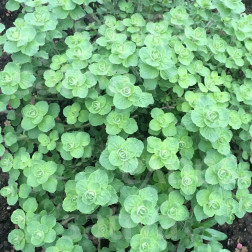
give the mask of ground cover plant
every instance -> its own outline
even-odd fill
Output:
[[[9,205],[19,205],[10,218],[17,228],[11,231],[8,238],[16,250],[29,252],[42,247],[47,252],[70,251],[133,251],[194,251],[225,252],[220,241],[227,238],[224,234],[212,228],[215,224],[231,224],[236,217],[241,218],[248,212],[252,213],[252,196],[248,189],[251,185],[252,89],[251,53],[252,49],[252,15],[244,14],[245,6],[238,0],[157,1],[141,0],[137,1],[41,0],[9,0],[6,6],[11,11],[21,8],[21,12],[11,28],[5,29],[4,25],[0,25],[0,41],[2,50],[12,56],[11,60],[0,73],[0,110],[6,113],[8,121],[1,131],[0,143],[1,170],[9,173],[8,186],[1,188],[1,195],[6,197]]]

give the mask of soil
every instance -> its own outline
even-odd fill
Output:
[[[8,13],[6,9],[5,10],[5,5],[7,1],[8,0],[0,0],[0,22],[4,24],[6,28],[6,29],[12,26],[13,26],[13,22],[14,22],[17,16],[20,11],[18,9],[17,11]],[[9,60],[10,62],[10,56],[5,53],[3,53],[3,54],[0,58],[0,69],[1,71]]]
[[[241,219],[235,219],[232,225],[225,224],[222,226],[216,226],[215,228],[222,232],[226,233],[228,237],[227,241],[223,241],[224,248],[228,249],[232,252],[234,252],[238,242],[242,244],[242,245],[247,247],[247,251],[250,252],[252,251],[252,214],[247,214]],[[8,234],[14,227],[10,220],[11,214],[15,208],[15,206],[13,207],[9,206],[4,198],[0,196],[0,252],[7,252],[14,251],[12,247],[8,242]],[[15,19],[20,11],[19,10],[14,12],[8,13],[5,8],[6,0],[0,0],[0,22],[4,24],[8,28],[12,26]],[[5,53],[0,57],[0,70],[2,70],[6,64],[10,61],[10,56]],[[8,184],[8,175],[0,171],[0,188]],[[243,0],[246,6],[246,13],[252,13],[252,0]],[[0,113],[0,124],[2,128],[4,126],[5,116]],[[250,190],[252,194],[252,186]]]
[[[7,1],[8,0],[1,0],[0,3],[0,22],[4,24],[6,28],[6,29],[12,26],[13,26],[13,22],[14,22],[17,16],[20,11],[19,10],[12,12],[7,12],[6,7],[5,9],[5,5]]]
[[[247,213],[242,219],[235,219],[232,225],[229,225],[225,224],[221,226],[218,226],[215,228],[224,233],[228,236],[228,239],[224,241],[223,242],[224,247],[229,250],[233,252],[237,246],[238,243],[241,243],[242,245],[247,247],[248,251],[248,252],[252,252],[252,214]]]
[[[13,251],[13,250],[12,246],[8,243],[8,235],[11,230],[14,229],[14,226],[10,220],[10,217],[15,207],[11,206],[8,206],[6,199],[1,196],[0,197],[0,251],[3,252],[8,252]],[[14,12],[8,13],[5,7],[7,0],[0,0],[0,22],[4,24],[6,28],[13,26],[13,22],[14,22],[17,16],[20,11],[16,11]],[[0,58],[0,70],[2,70],[6,64],[11,60],[10,56],[5,53],[3,53],[3,54]],[[8,174],[6,173],[2,173],[0,169],[0,188],[7,185],[8,183]],[[3,128],[5,119],[5,115],[4,115],[0,113],[0,126]]]
[[[10,220],[11,213],[14,211],[15,207],[13,206],[9,206],[6,201],[6,199],[1,196],[0,197],[0,251],[3,252],[9,252],[12,250],[12,246],[8,243],[8,234],[13,228],[14,230],[14,225]],[[3,172],[2,173],[0,169],[0,189],[4,186],[8,185],[8,174]],[[0,113],[0,125],[3,129],[4,123],[6,119],[6,116]]]
[[[4,252],[8,252],[11,251],[12,247],[8,242],[7,240],[8,234],[13,228],[14,230],[14,225],[11,223],[10,218],[11,214],[13,211],[14,207],[9,207],[5,199],[1,195],[0,198],[0,251]],[[8,175],[5,173],[0,173],[0,187],[4,186],[8,184]]]
[[[252,1],[250,0],[243,0],[242,2],[245,4],[246,8],[246,13],[248,14],[252,13]]]

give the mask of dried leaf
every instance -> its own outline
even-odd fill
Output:
[[[235,251],[236,252],[248,252],[248,250],[246,246],[243,246],[242,249],[240,249],[236,248]]]

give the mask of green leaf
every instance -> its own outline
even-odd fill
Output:
[[[82,201],[81,200],[77,200],[77,207],[80,212],[84,214],[89,214],[93,212],[96,206],[95,204],[88,205]]]
[[[90,113],[89,116],[89,121],[92,126],[98,126],[103,124],[104,122],[104,118],[103,116],[98,114],[94,114]]]
[[[199,193],[196,194],[196,198],[199,205],[202,206],[206,204],[208,202],[210,193],[208,190],[204,189],[201,190],[197,192]]]
[[[117,168],[111,164],[109,160],[109,156],[110,154],[108,150],[106,148],[101,154],[99,160],[99,161],[104,168],[108,170],[114,170]]]
[[[139,65],[140,69],[140,76],[144,79],[154,79],[158,77],[159,73],[159,71],[153,67],[143,63]]]
[[[146,200],[151,201],[154,205],[158,201],[158,197],[157,190],[155,188],[151,187],[147,187],[142,189],[139,191],[139,196],[144,200]]]
[[[25,246],[25,237],[23,231],[22,231],[19,229],[15,229],[11,231],[8,236],[8,241],[12,244],[14,244],[15,249],[18,250],[23,250]]]
[[[43,189],[51,193],[54,193],[56,190],[58,182],[56,178],[52,177],[49,177],[49,178],[46,182],[42,184]]]
[[[19,3],[14,1],[15,0],[8,0],[8,2],[6,4],[6,9],[10,10],[11,11],[15,11],[19,9],[20,8],[20,4]]]
[[[24,229],[25,225],[25,214],[23,210],[19,209],[18,209],[14,211],[11,216],[11,221],[15,224],[16,224],[22,229]]]
[[[32,190],[30,186],[26,184],[21,184],[19,188],[19,196],[20,198],[24,198],[24,199],[29,197],[29,195],[31,191]]]
[[[3,30],[4,32],[5,26],[5,25],[1,23],[0,24],[0,32],[1,34]]]
[[[217,241],[215,240],[219,241],[228,239],[227,238],[227,235],[219,231],[209,228],[205,230],[204,233],[204,238],[205,240],[209,240],[212,241],[210,240]]]
[[[53,117],[49,115],[47,115],[43,118],[42,122],[41,122],[38,124],[38,128],[43,132],[47,132],[51,130],[55,125],[55,121]]]
[[[221,129],[219,128],[212,128],[205,126],[207,127],[200,128],[200,132],[202,136],[206,138],[208,140],[212,142],[218,141],[216,140],[220,137],[221,131]]]
[[[159,220],[160,224],[163,229],[168,229],[173,226],[175,225],[176,221],[170,218],[165,215],[160,215],[160,219]]]
[[[126,211],[123,207],[120,211],[119,216],[119,223],[122,227],[127,228],[133,228],[137,226],[137,223],[134,223],[131,218],[130,214],[126,212]]]
[[[125,123],[126,125],[123,127],[125,132],[128,134],[132,134],[136,132],[138,130],[138,126],[135,120],[136,119],[130,118],[129,121],[128,119],[126,124],[126,120]]]
[[[201,221],[204,219],[207,219],[208,217],[204,212],[202,207],[201,207],[197,204],[194,208],[194,213],[197,220],[198,221],[200,222]]]
[[[155,155],[152,155],[151,159],[149,160],[149,164],[152,169],[155,170],[162,169],[160,168],[164,167],[164,164],[161,159],[161,158]]]
[[[32,198],[27,198],[29,199],[25,200],[22,207],[25,212],[29,213],[33,213],[37,210],[38,206],[38,204],[35,198],[31,197]]]
[[[5,151],[5,149],[3,145],[1,143],[0,145],[0,156],[4,156],[3,155]]]

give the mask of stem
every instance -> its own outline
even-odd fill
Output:
[[[152,8],[151,4],[148,9],[148,20],[150,20],[150,16]]]
[[[206,24],[205,28],[210,26],[213,22],[213,20],[211,20]]]
[[[140,116],[138,115],[134,115],[130,118],[138,118]]]
[[[138,0],[138,6],[137,11],[141,13],[142,11],[142,0]]]
[[[64,99],[56,98],[52,98],[40,97],[36,97],[33,99],[37,100],[41,100],[44,101],[42,100],[55,101],[60,101]]]
[[[62,177],[57,177],[57,181],[58,180],[64,181],[69,179],[68,178]]]
[[[69,129],[70,130],[75,129],[79,129],[77,128],[82,129],[87,128],[91,126],[91,124],[89,123],[87,123],[82,125],[78,127],[77,127],[70,125],[64,125],[64,126],[68,132]]]
[[[65,225],[70,221],[76,218],[73,216],[70,217],[60,223],[64,226]]]
[[[0,114],[8,114],[10,110],[3,110],[5,111],[1,111]]]
[[[91,14],[90,14],[95,21],[99,24],[102,25],[102,23],[97,16],[93,13]]]
[[[171,109],[176,108],[174,106],[170,106],[169,102],[168,104],[167,102],[166,106],[161,107],[160,109],[163,109],[161,110],[166,109]]]
[[[139,188],[140,189],[144,188],[148,183],[153,173],[152,171],[149,171],[143,182]]]
[[[61,208],[62,204],[59,203],[56,208],[58,210]]]
[[[21,136],[16,139],[19,141],[20,141],[28,139],[28,136]]]
[[[117,0],[115,0],[113,1],[114,9],[114,14],[116,14],[117,4]]]
[[[98,239],[98,251],[102,250],[101,249],[101,241],[102,240]]]
[[[138,82],[142,83],[142,81],[141,77],[134,67],[130,67],[130,69],[137,78]]]
[[[17,141],[20,141],[25,140],[29,141],[29,137],[24,135],[23,136],[17,137]],[[4,140],[3,142],[5,142]]]

